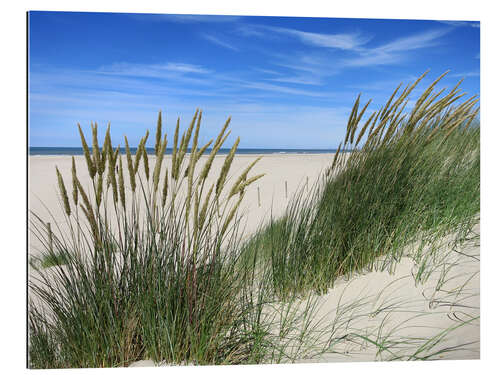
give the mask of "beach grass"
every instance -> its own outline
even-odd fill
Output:
[[[239,208],[248,186],[262,175],[248,176],[257,160],[229,185],[229,172],[239,142],[238,138],[217,174],[217,181],[209,187],[207,181],[214,159],[228,136],[229,118],[216,138],[199,148],[198,139],[202,113],[197,110],[188,128],[181,134],[178,120],[174,136],[171,163],[163,162],[167,142],[159,114],[155,139],[155,158],[151,165],[145,147],[149,132],[142,138],[134,156],[125,137],[125,158],[112,146],[109,125],[102,148],[98,144],[97,125],[92,124],[91,148],[79,126],[91,186],[87,190],[80,181],[73,161],[71,186],[56,169],[65,224],[49,224],[37,213],[31,213],[30,230],[43,245],[42,267],[35,267],[29,281],[29,366],[33,368],[118,367],[146,358],[163,364],[236,364],[292,362],[334,351],[348,339],[369,342],[383,349],[389,337],[347,334],[338,328],[350,326],[354,310],[365,302],[354,301],[338,311],[333,322],[319,324],[317,295],[323,294],[341,277],[380,267],[389,269],[412,249],[411,255],[420,268],[415,281],[423,281],[433,266],[427,260],[436,255],[426,246],[457,230],[464,239],[479,219],[479,127],[473,124],[477,112],[475,99],[453,106],[461,93],[456,89],[441,97],[433,95],[434,84],[417,100],[413,110],[404,111],[409,95],[420,79],[361,123],[368,106],[360,108],[360,97],[356,100],[347,126],[346,135],[331,165],[312,189],[301,189],[291,198],[285,215],[273,219],[244,242],[241,237]],[[438,335],[413,347],[413,357],[401,355],[396,358],[420,358],[440,341]],[[211,146],[206,159],[199,158]]]
[[[351,275],[362,269],[372,269],[376,260],[385,256],[388,265],[400,259],[406,246],[411,243],[422,246],[456,229],[465,223],[472,226],[480,208],[480,154],[479,150],[480,130],[478,126],[470,126],[477,113],[475,98],[455,107],[451,104],[462,94],[455,88],[441,98],[433,96],[432,89],[439,79],[417,99],[415,107],[403,116],[405,103],[412,89],[421,78],[414,85],[408,86],[398,97],[396,92],[380,110],[373,113],[366,122],[360,122],[366,106],[358,113],[359,96],[355,104],[347,128],[346,140],[341,144],[331,167],[317,184],[312,193],[299,192],[290,204],[285,215],[274,219],[255,234],[246,246],[249,253],[257,252],[268,259],[272,269],[275,292],[283,297],[313,290],[322,293],[332,286],[339,276]],[[364,134],[366,141],[362,147],[357,148],[358,141]]]

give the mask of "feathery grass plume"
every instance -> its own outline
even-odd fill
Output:
[[[97,209],[99,209],[102,199],[103,191],[103,176],[102,174],[98,174],[97,185],[96,195],[95,197],[96,201]]]
[[[63,179],[58,168],[56,166],[56,172],[58,180],[58,183],[60,191],[64,206],[67,216],[70,216],[71,212],[71,210],[67,193]]]
[[[136,186],[135,176],[135,172],[131,154],[129,146],[127,137],[125,135],[125,144],[127,163],[128,169],[131,186],[132,192],[135,192]]]
[[[179,145],[177,149],[176,159],[176,163],[174,164],[172,164],[172,169],[174,170],[173,174],[174,180],[178,180],[179,174],[179,169],[180,168],[176,167],[182,163],[181,154],[181,146],[184,142],[185,137],[185,133],[183,133],[181,137],[181,140]]]
[[[136,151],[134,169],[136,174],[138,171],[139,165],[141,157],[144,156],[146,149],[145,145],[147,141],[149,134],[149,130],[147,130],[145,136],[141,138],[141,139]]]
[[[101,171],[101,174],[103,174],[105,170],[105,169],[108,153],[107,149],[111,147],[110,130],[110,123],[108,123],[107,130],[105,134],[105,137],[100,158],[99,170]]]
[[[380,112],[380,111],[381,110],[377,111],[376,115],[373,121],[372,120],[372,125],[371,125],[367,135],[369,137],[371,134],[379,118]]]
[[[214,159],[219,150],[231,132],[230,131],[224,135],[224,133],[228,126],[230,121],[231,117],[229,117],[219,134],[215,142],[211,152],[206,162],[200,175],[200,181],[204,181],[207,177],[212,165]]]
[[[226,230],[234,216],[236,212],[236,211],[240,205],[244,196],[244,194],[241,194],[237,202],[233,207],[229,213],[222,227],[220,234],[221,238],[224,235]]]
[[[350,133],[357,115],[357,112],[359,105],[360,98],[361,94],[359,94],[355,102],[349,118],[348,120],[346,134],[344,142],[344,144],[347,144],[348,138],[349,140]]]
[[[194,237],[196,238],[199,228],[199,222],[198,224],[199,216],[199,208],[200,196],[197,186],[194,195],[194,200],[193,217],[193,221]]]
[[[162,207],[166,206],[165,205],[168,192],[168,166],[165,171],[164,184],[163,183],[162,196]]]
[[[205,198],[205,200],[201,210],[199,214],[198,223],[198,229],[200,230],[202,227],[204,223],[206,217],[208,206],[210,199],[210,197],[214,188],[214,186],[216,185],[212,184]]]
[[[77,184],[80,194],[82,197],[84,204],[80,204],[80,206],[84,212],[85,216],[86,216],[89,223],[96,242],[100,242],[98,226],[97,223],[93,208],[87,195],[83,187],[78,179],[76,179]]]
[[[240,183],[246,181],[249,171],[254,167],[257,162],[261,160],[263,156],[260,156],[254,160],[241,174],[236,180],[230,190],[229,194],[228,199],[232,197],[233,195],[237,194],[240,189]]]
[[[196,158],[196,162],[198,162],[201,157],[209,146],[210,146],[213,141],[214,140],[211,140],[205,144],[197,153]]]
[[[368,107],[372,100],[370,99],[365,105],[359,115],[354,119],[354,123],[351,130],[350,143],[351,144],[353,143],[354,137],[357,127],[367,108]]]
[[[198,119],[193,139],[191,149],[188,170],[188,174],[186,202],[186,212],[185,214],[186,222],[188,221],[191,205],[191,200],[193,184],[193,178],[194,170],[197,158],[198,142],[199,133],[202,115],[202,111],[200,110],[198,115]]]
[[[414,116],[408,120],[405,130],[407,134],[411,133],[422,119],[429,118],[433,118],[435,114],[433,112],[429,106],[434,103],[436,98],[440,96],[446,89],[445,87],[438,92],[427,98],[426,101],[421,104],[420,109],[416,112]]]
[[[331,169],[333,169],[336,165],[336,164],[338,157],[339,153],[341,149],[342,141],[337,148],[332,164],[330,168]]]
[[[115,169],[119,151],[120,147],[119,146],[117,147],[115,152],[113,153],[111,146],[108,149],[108,156],[109,160],[108,167],[108,177],[107,184],[112,186],[113,198],[114,203],[117,203],[118,199],[118,194],[116,176]]]
[[[146,147],[144,147],[142,148],[143,152],[143,161],[145,172],[146,178],[149,182],[149,161],[148,159]]]
[[[179,174],[180,168],[187,152],[188,145],[191,138],[192,132],[197,118],[199,113],[199,109],[196,109],[195,114],[187,130],[183,135],[180,146],[179,147],[179,152],[178,157],[176,161],[176,175],[178,178]]]
[[[369,118],[365,123],[365,124],[359,133],[354,146],[355,148],[359,143],[361,139],[366,131],[367,128],[373,119],[375,115],[378,112],[373,112],[371,116]]]
[[[78,204],[78,188],[75,180],[77,179],[76,168],[75,159],[73,155],[72,158],[72,181],[73,189],[72,193],[73,201],[76,207]]]
[[[464,127],[464,130],[467,130],[472,122],[476,117],[479,112],[480,108],[478,107],[473,113],[470,117],[468,121]]]
[[[262,177],[265,176],[265,173],[263,173],[252,177],[247,180],[243,181],[243,182],[238,188],[240,195],[244,193],[244,189],[248,186]]]
[[[159,111],[158,116],[156,133],[155,150],[155,154],[157,155],[161,147],[162,129],[162,122],[161,111]]]
[[[101,169],[101,167],[100,154],[98,142],[98,128],[97,123],[93,124],[94,123],[91,123],[92,133],[92,151],[93,155],[94,163],[97,169],[97,173],[101,174],[105,171]]]
[[[188,128],[185,134],[186,134],[185,138],[182,144],[181,145],[181,151],[184,151],[184,155],[187,151],[188,145],[191,138],[192,133],[197,119],[200,113],[199,109],[197,108],[194,115],[189,127]]]
[[[377,136],[386,123],[386,122],[387,117],[384,121],[379,121],[379,123],[373,131],[369,135],[366,143],[369,144],[370,144],[370,142],[374,145],[378,144],[377,143]]]
[[[154,191],[155,193],[158,189],[159,182],[162,163],[164,156],[167,143],[167,137],[168,136],[164,135],[164,139],[159,150],[157,157],[153,174],[153,181]]]
[[[415,104],[412,111],[411,112],[408,122],[412,123],[415,118],[416,114],[422,109],[426,110],[425,109],[425,105],[423,108],[422,106],[424,105],[425,101],[432,92],[433,89],[442,78],[449,73],[449,70],[448,70],[435,79],[418,99]],[[442,92],[444,89],[440,91]]]
[[[90,225],[95,242],[99,242],[100,241],[99,236],[99,232],[97,223],[94,215],[92,211],[86,209],[84,205],[80,204],[80,206],[86,217]]]
[[[122,205],[123,209],[125,209],[125,202],[126,202],[124,182],[123,168],[122,163],[122,158],[120,154],[119,156],[119,160],[118,179],[118,184],[120,200]]]
[[[88,169],[91,179],[93,179],[97,171],[97,169],[92,160],[89,149],[82,130],[80,124],[78,124],[78,127],[81,139],[82,146],[87,164]]]
[[[139,165],[141,158],[143,154],[143,138],[141,138],[141,139],[138,146],[137,146],[135,155],[134,156],[134,174],[137,174],[138,172]]]
[[[453,112],[449,114],[448,119],[446,119],[443,125],[443,128],[452,127],[456,121],[464,121],[466,116],[469,114],[473,106],[476,105],[479,100],[480,99],[476,99],[476,96],[473,96],[455,108],[454,108]]]
[[[178,178],[175,174],[175,169],[177,153],[178,144],[179,126],[180,122],[180,118],[178,118],[174,135],[174,138],[172,152],[172,159],[171,163],[172,169],[171,171],[172,177],[175,181]]]
[[[226,130],[229,125],[231,120],[231,116],[229,116],[219,134],[218,135],[214,144],[214,148],[223,144],[224,142],[224,140],[222,139]]]
[[[384,138],[382,140],[381,144],[384,144],[389,141],[396,131],[400,123],[403,119],[405,116],[400,117],[405,107],[408,102],[408,98],[406,101],[401,107],[398,112],[395,116],[391,118],[391,122],[385,134]]]
[[[92,213],[93,215],[93,209],[87,194],[86,193],[78,178],[77,177],[75,181],[76,181],[79,192],[82,197],[83,201],[84,204],[88,211]]]
[[[400,83],[394,91],[390,97],[381,111],[379,111],[380,115],[381,116],[379,116],[381,120],[384,119],[389,106],[402,85],[402,83]],[[408,86],[407,87],[408,89]]]
[[[238,146],[240,141],[240,138],[238,137],[230,151],[226,157],[220,173],[216,185],[216,197],[218,198],[220,195],[224,186],[227,176],[228,173]]]

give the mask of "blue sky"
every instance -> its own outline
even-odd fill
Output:
[[[114,145],[123,144],[124,133],[134,146],[147,129],[154,130],[158,111],[162,110],[170,141],[177,117],[181,116],[181,124],[187,126],[196,108],[203,109],[202,142],[215,136],[227,117],[232,116],[230,141],[241,136],[240,148],[336,148],[343,136],[347,119],[356,96],[362,92],[362,102],[373,99],[369,109],[374,111],[380,107],[400,82],[409,83],[426,70],[431,70],[414,94],[422,92],[429,83],[446,70],[451,70],[439,87],[451,87],[463,76],[462,90],[472,95],[479,95],[480,31],[479,22],[443,21],[231,16],[159,15],[104,13],[29,12],[29,146],[80,146],[77,122],[89,133],[91,121],[96,121],[102,130],[110,121]]]

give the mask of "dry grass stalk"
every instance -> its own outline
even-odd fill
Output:
[[[185,213],[186,222],[188,221],[191,205],[191,200],[193,184],[193,178],[194,170],[197,158],[197,150],[198,144],[197,146],[198,141],[200,126],[202,116],[202,112],[200,110],[198,117],[198,119],[192,144],[189,163],[188,172],[187,190],[186,203],[186,215]]]
[[[227,229],[229,224],[232,220],[235,215],[236,212],[241,203],[244,196],[244,194],[241,194],[237,202],[233,207],[229,213],[222,227],[220,234],[221,238],[225,233],[225,232]]]
[[[162,196],[162,207],[166,206],[165,205],[168,192],[168,166],[165,171],[164,184],[163,183]]]
[[[143,161],[145,172],[146,178],[149,182],[149,162],[146,147],[143,147]]]
[[[117,186],[116,175],[115,171],[117,159],[119,151],[119,145],[117,148],[115,152],[113,153],[111,146],[108,149],[108,156],[109,160],[108,165],[108,186],[110,185],[112,186],[113,198],[114,203],[116,204],[118,200],[118,191]]]
[[[149,134],[149,130],[147,130],[145,136],[141,138],[140,142],[137,148],[134,163],[134,170],[136,175],[138,170],[140,161],[142,156],[146,153],[145,150],[146,149],[145,145],[147,141]]]
[[[103,176],[102,174],[98,174],[97,184],[96,197],[95,197],[96,199],[97,209],[99,209],[102,199],[103,191]]]
[[[62,177],[58,168],[56,166],[56,172],[60,191],[64,206],[65,211],[68,217],[71,215],[71,210],[67,193],[63,178]]]
[[[377,112],[373,112],[371,116],[369,118],[365,123],[358,136],[355,144],[354,147],[356,147],[359,143],[361,139],[366,131],[367,128],[373,119],[376,113]]]
[[[239,190],[240,192],[240,184],[245,181],[250,170],[254,167],[256,163],[262,159],[262,156],[260,156],[254,160],[242,173],[234,183],[230,190],[229,197],[227,198],[231,198],[234,195],[238,193]]]
[[[160,177],[161,167],[164,156],[167,143],[167,139],[166,134],[157,155],[157,157],[153,174],[153,181],[154,191],[155,193],[158,189],[159,181]]]
[[[353,119],[354,123],[352,126],[352,128],[350,138],[350,144],[352,144],[354,139],[354,137],[357,127],[367,108],[371,102],[372,101],[371,99],[365,104],[358,117],[357,115],[355,119]]]
[[[124,179],[122,161],[121,155],[119,155],[119,160],[118,179],[118,183],[120,200],[122,205],[123,209],[125,209],[125,205],[126,199],[125,194]]]
[[[175,169],[177,154],[178,137],[179,133],[179,126],[180,120],[178,117],[177,121],[176,128],[174,135],[173,147],[172,152],[172,159],[171,163],[172,167],[172,172],[171,170],[172,178],[176,181],[177,177],[175,174]]]
[[[161,111],[159,111],[157,123],[156,135],[155,150],[155,154],[159,154],[158,153],[161,147],[161,143],[162,127],[162,122]]]
[[[199,215],[198,224],[198,229],[201,229],[205,220],[209,202],[210,201],[210,197],[212,193],[214,186],[214,184],[212,184],[205,198],[205,200]]]
[[[101,161],[101,157],[99,149],[97,132],[98,128],[96,122],[95,124],[91,123],[92,133],[92,149],[94,165],[95,165],[97,169],[97,173],[101,174],[105,171],[101,168],[102,164]]]
[[[353,127],[354,121],[356,119],[358,107],[359,107],[359,103],[361,94],[359,94],[356,100],[348,120],[346,134],[344,142],[344,145],[347,144],[348,139],[349,139],[352,127]]]
[[[224,186],[228,173],[234,157],[237,148],[240,141],[240,138],[238,137],[230,151],[225,159],[225,160],[218,178],[216,185],[216,197],[218,198],[220,195]]]
[[[129,146],[127,137],[125,135],[125,144],[127,163],[128,169],[131,186],[132,192],[135,192],[136,186],[135,176],[135,172],[131,154]]]
[[[82,146],[88,169],[91,179],[93,179],[97,171],[93,161],[92,160],[88,146],[81,128],[80,124],[78,124],[78,127],[81,139]]]
[[[76,169],[75,159],[73,155],[72,158],[72,181],[73,189],[72,193],[73,201],[76,207],[78,204],[78,189],[76,181],[77,178]]]

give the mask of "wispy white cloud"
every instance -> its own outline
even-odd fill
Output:
[[[472,77],[476,77],[480,76],[480,72],[478,71],[469,71],[471,72],[454,73],[449,75],[449,77],[463,78]]]
[[[438,22],[451,26],[456,27],[467,27],[480,28],[480,22],[476,21],[453,21],[439,20]]]
[[[225,41],[221,40],[221,39],[210,34],[201,34],[202,37],[207,40],[215,44],[234,51],[238,51],[238,49],[232,45]]]
[[[420,33],[397,39],[394,41],[381,46],[375,49],[376,51],[391,52],[396,52],[413,50],[418,49],[425,48],[436,45],[439,38],[450,32],[450,29],[436,29],[434,30],[430,30]]]
[[[102,72],[126,75],[134,75],[155,76],[166,72],[206,74],[211,73],[211,71],[198,65],[189,64],[183,63],[169,62],[164,64],[142,64],[120,63],[115,63],[108,66],[104,66],[100,69]]]
[[[354,67],[382,65],[395,64],[409,57],[405,52],[432,47],[439,44],[439,38],[450,32],[450,28],[446,29],[438,29],[430,30],[416,34],[400,38],[393,41],[371,49],[367,48],[358,49],[359,55],[353,58],[343,60],[344,65]]]
[[[104,76],[115,76],[135,78],[154,78],[162,80],[181,81],[188,84],[205,85],[209,84],[210,78],[212,71],[202,66],[184,63],[171,62],[160,64],[138,64],[123,62],[118,62],[98,68],[94,73]]]
[[[238,27],[238,31],[245,36],[269,37],[269,31],[280,34],[297,38],[304,44],[317,47],[330,48],[345,50],[353,50],[367,43],[371,38],[371,37],[357,33],[347,33],[327,34],[301,31],[296,29],[261,25],[247,25]]]
[[[319,97],[328,96],[332,93],[320,93],[322,92],[304,90],[292,88],[285,86],[271,84],[267,83],[259,82],[246,82],[241,84],[244,87],[248,88],[281,93],[288,94],[308,96],[315,97]]]
[[[358,33],[354,34],[326,34],[307,32],[292,29],[280,28],[273,28],[275,31],[297,37],[304,43],[319,47],[335,48],[343,50],[353,50],[367,43],[371,38],[366,36],[362,36]]]
[[[318,77],[308,76],[302,75],[298,75],[294,76],[286,76],[268,79],[269,81],[287,83],[306,85],[320,85],[322,84],[322,80]]]
[[[264,69],[258,68],[254,68],[255,72],[264,73],[264,77],[262,79],[269,81],[287,83],[306,85],[319,85],[323,82],[320,77],[316,75],[303,75],[299,74],[295,75],[287,75],[282,72],[278,72],[274,70]]]
[[[222,23],[237,22],[242,18],[239,16],[211,15],[180,14],[145,14],[137,13],[135,14],[128,14],[129,17],[139,21],[150,22],[163,22],[165,21],[179,23]]]

